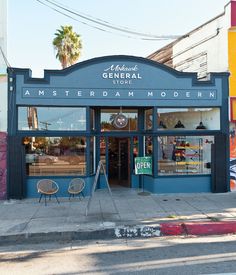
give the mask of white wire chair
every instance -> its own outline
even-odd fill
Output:
[[[46,201],[46,196],[49,196],[49,200],[51,200],[51,196],[53,195],[55,196],[58,203],[59,203],[59,201],[56,194],[59,190],[59,188],[58,184],[54,181],[50,179],[42,179],[37,182],[37,189],[39,194],[40,192],[39,204],[43,195],[45,199],[45,205],[47,204]]]
[[[74,197],[76,195],[80,196],[81,194],[84,197],[83,189],[85,188],[85,181],[83,179],[79,178],[75,178],[71,180],[69,184],[68,190],[69,196],[69,201],[72,195]]]

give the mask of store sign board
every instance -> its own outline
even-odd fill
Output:
[[[186,73],[180,73],[155,62],[141,58],[133,57],[120,57],[104,57],[82,62],[68,68],[64,70],[46,71],[43,79],[32,78],[28,70],[20,70],[16,78],[16,104],[62,105],[75,106],[171,106],[175,105],[182,106],[186,105],[203,106],[216,106],[221,104],[222,94],[222,82],[220,78],[214,76],[211,81],[197,81],[196,74]]]
[[[169,100],[217,100],[217,94],[216,90],[212,89],[178,89],[174,90],[170,89],[142,89],[138,90],[134,89],[129,90],[125,89],[100,89],[72,88],[68,89],[62,88],[38,88],[29,87],[25,88],[22,88],[22,99],[30,99],[34,98],[41,99],[81,99],[92,99],[90,100],[99,99],[107,100],[116,99],[120,99],[131,100],[135,99],[140,100],[162,100],[160,99]]]
[[[135,160],[135,174],[137,175],[141,174],[145,174],[152,175],[152,157],[136,157]]]

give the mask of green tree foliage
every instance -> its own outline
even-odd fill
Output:
[[[56,37],[53,40],[53,45],[56,51],[57,51],[56,58],[58,58],[61,63],[63,69],[64,68],[65,68],[72,65],[76,63],[79,58],[81,54],[82,44],[80,35],[73,31],[72,26],[61,26],[61,29],[57,29],[57,31],[55,34]]]

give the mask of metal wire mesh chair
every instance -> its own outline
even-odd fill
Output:
[[[58,184],[54,181],[50,179],[42,179],[37,182],[37,189],[40,194],[39,202],[40,202],[43,195],[44,195],[45,199],[45,206],[46,204],[46,196],[49,196],[49,200],[51,200],[51,196],[53,195],[55,196],[58,203],[59,203],[59,201],[56,195],[56,194],[59,190],[59,188]]]
[[[85,187],[85,181],[83,179],[79,178],[75,178],[71,180],[69,184],[68,190],[69,196],[70,194],[69,199],[70,199],[72,195],[74,197],[76,195],[80,196],[82,194],[83,198],[84,196],[83,190]]]

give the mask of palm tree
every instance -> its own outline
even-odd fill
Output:
[[[53,43],[55,50],[57,51],[56,58],[58,58],[61,63],[63,69],[67,67],[76,63],[79,58],[81,54],[82,45],[80,35],[73,31],[72,26],[61,26],[61,29],[57,29],[57,31],[55,34],[56,37],[54,38]]]

